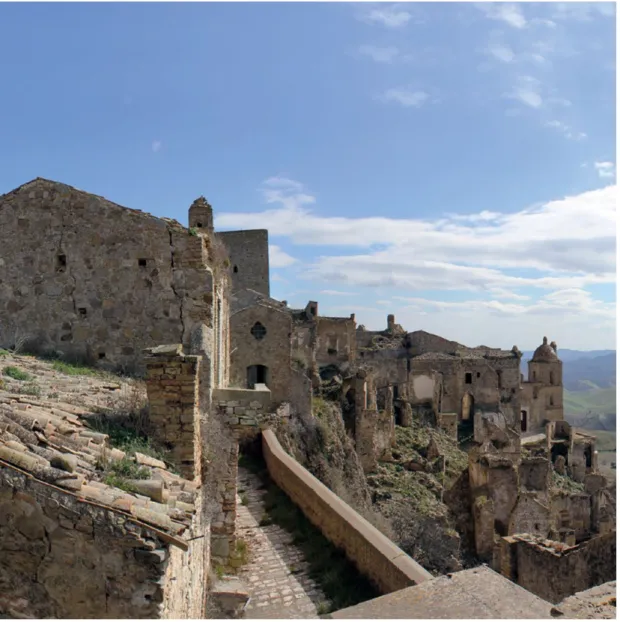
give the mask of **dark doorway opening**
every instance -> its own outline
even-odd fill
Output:
[[[523,410],[521,410],[521,417],[520,421],[521,425],[521,432],[526,432],[527,430],[527,411]]]
[[[253,365],[247,367],[247,380],[249,389],[254,389],[256,384],[263,384],[267,385],[268,381],[268,367],[261,365]]]
[[[355,390],[352,388],[347,391],[342,406],[343,420],[344,422],[346,433],[354,440],[355,439],[356,427],[355,422],[356,418],[355,405]]]
[[[396,425],[402,425],[402,408],[399,396],[399,389],[398,385],[394,385],[393,390],[393,397],[394,417]]]

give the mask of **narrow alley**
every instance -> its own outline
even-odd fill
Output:
[[[308,566],[301,551],[291,542],[292,535],[276,524],[261,525],[265,512],[263,497],[265,490],[261,488],[261,482],[259,478],[240,465],[238,479],[237,518],[237,533],[247,544],[248,562],[239,569],[238,576],[247,587],[250,598],[245,610],[245,618],[268,618],[297,619],[318,618],[320,614],[326,613],[326,598],[316,584],[308,575]]]

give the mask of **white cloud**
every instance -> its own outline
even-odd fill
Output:
[[[488,46],[487,50],[490,55],[494,57],[498,60],[502,62],[507,63],[514,61],[515,57],[515,53],[513,51],[510,46],[498,43],[492,43]]]
[[[540,91],[541,91],[541,84],[539,80],[531,76],[520,76],[514,88],[507,96],[511,98],[516,99],[529,107],[538,108],[542,105],[543,101]]]
[[[390,63],[397,58],[399,53],[398,48],[392,46],[386,47],[381,47],[370,45],[361,45],[358,49],[359,54],[372,58],[375,62],[384,63]]]
[[[611,178],[615,177],[615,166],[613,162],[607,161],[602,161],[598,162],[594,162],[594,166],[598,173],[600,178]]]
[[[520,5],[505,3],[490,3],[480,3],[476,5],[478,9],[482,11],[488,19],[498,20],[518,29],[522,29],[526,27],[528,23],[524,16]]]
[[[351,286],[381,286],[415,290],[463,290],[489,293],[495,290],[513,291],[532,287],[541,290],[583,288],[591,284],[615,282],[615,255],[616,185],[610,186],[508,213],[485,211],[476,214],[448,215],[431,220],[376,217],[353,218],[319,215],[308,208],[315,200],[300,183],[289,181],[287,192],[276,198],[268,184],[261,187],[264,197],[273,207],[258,213],[219,214],[215,217],[218,228],[261,228],[269,221],[270,237],[285,237],[295,244],[358,248],[355,254],[334,253],[321,256],[304,268],[302,275],[329,283]]]
[[[345,292],[337,290],[322,290],[319,292],[321,295],[342,296],[357,296],[358,294],[354,292]]]
[[[550,3],[553,8],[553,18],[559,20],[569,20],[585,22],[591,21],[597,17],[614,17],[615,13],[615,2],[554,2]]]
[[[365,11],[361,18],[364,21],[371,23],[377,23],[389,28],[397,28],[405,26],[412,18],[412,14],[408,11],[402,9],[397,5],[392,6],[380,5],[376,8],[372,8]]]
[[[162,145],[161,141],[157,140],[154,140],[151,145],[151,148],[154,153],[155,153],[159,152],[162,146]]]
[[[582,140],[587,138],[587,134],[583,132],[576,132],[571,129],[567,124],[556,119],[556,120],[547,121],[544,125],[557,130],[564,135],[564,137],[570,140]]]
[[[260,187],[268,208],[260,212],[215,215],[217,228],[261,228],[268,222],[271,239],[281,237],[296,245],[318,245],[324,248],[323,254],[300,270],[296,276],[315,284],[316,289],[332,301],[355,289],[364,303],[340,307],[321,302],[322,313],[329,315],[356,313],[357,321],[371,329],[384,328],[386,306],[407,330],[423,329],[472,346],[483,344],[510,348],[516,342],[523,350],[538,346],[544,333],[564,347],[588,349],[615,347],[615,304],[596,299],[586,288],[594,284],[615,283],[615,231],[617,186],[613,185],[506,213],[489,210],[468,214],[447,214],[434,219],[354,218],[321,215],[312,208],[316,200],[301,183],[278,176]],[[423,291],[459,293],[466,300],[437,301],[414,294]],[[299,291],[282,295],[292,303],[302,296]],[[354,254],[346,254],[347,248],[355,250]],[[400,301],[390,290],[401,295]]]
[[[279,246],[269,244],[269,261],[270,267],[277,268],[286,267],[291,265],[297,261],[296,259],[289,255],[285,252],[281,250]]]
[[[405,88],[392,88],[384,92],[379,98],[382,101],[389,103],[394,102],[406,107],[414,107],[419,108],[428,100],[429,94],[421,90],[412,90]]]

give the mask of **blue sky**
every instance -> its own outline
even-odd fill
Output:
[[[40,176],[65,182],[124,205],[186,222],[187,207],[203,193],[214,206],[219,229],[266,227],[270,230],[273,296],[298,307],[315,298],[323,315],[355,315],[369,328],[382,328],[389,312],[408,330],[425,329],[469,345],[536,347],[545,333],[563,348],[615,348],[615,17],[613,3],[346,3],[36,4],[1,4],[0,77],[5,88],[0,99],[0,193]]]

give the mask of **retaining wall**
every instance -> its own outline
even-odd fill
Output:
[[[262,436],[263,453],[271,478],[292,500],[315,526],[336,546],[341,548],[362,574],[366,576],[385,594],[432,579],[432,575],[422,567],[312,475],[283,450],[272,430],[264,430]]]

